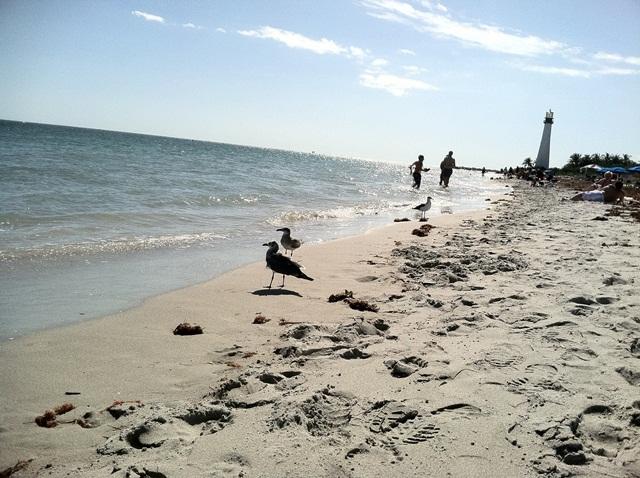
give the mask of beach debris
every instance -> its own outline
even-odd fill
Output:
[[[263,324],[270,321],[271,320],[260,313],[257,313],[252,323],[255,324]]]
[[[376,305],[361,299],[349,298],[343,300],[348,304],[350,308],[355,310],[362,311],[378,312],[380,308]]]
[[[58,425],[57,419],[56,421],[57,416],[62,415],[74,409],[76,407],[70,403],[64,403],[56,407],[52,410],[46,410],[43,415],[38,416],[35,418],[35,422],[38,426],[46,428],[52,428]]]
[[[285,347],[276,348],[274,351],[275,354],[280,355],[284,358],[293,357],[299,356],[298,347],[294,346],[283,346]]]
[[[74,422],[81,427],[86,429],[95,428],[101,425],[101,421],[96,413],[92,411],[88,411],[90,412],[85,413],[82,418],[75,419]]]
[[[35,422],[38,426],[48,428],[52,428],[58,425],[56,418],[56,414],[51,410],[46,410],[43,415],[35,417]]]
[[[241,368],[242,366],[236,362],[228,361],[229,362],[225,362],[225,366],[226,365],[231,368]]]
[[[80,395],[81,393],[82,392],[74,391],[65,391],[65,395]]]
[[[286,319],[282,318],[278,322],[280,326],[293,325],[297,324],[301,324],[303,322],[297,321],[290,321]]]
[[[182,336],[191,335],[203,334],[203,330],[201,326],[197,325],[192,325],[189,323],[185,322],[181,323],[174,329],[173,334]]]
[[[419,237],[426,237],[435,226],[428,224],[424,224],[419,227],[420,228],[414,229],[410,234],[415,235]]]
[[[352,348],[347,350],[340,354],[341,357],[348,360],[357,359],[366,359],[371,357],[371,354],[368,353],[363,351],[358,348]]]
[[[395,218],[394,221],[395,223],[400,222],[409,222],[410,220],[411,219],[405,217],[403,218]]]
[[[328,299],[328,302],[333,303],[337,302],[342,301],[349,298],[353,298],[353,292],[345,289],[344,292],[339,293],[335,294],[331,294]]]
[[[342,301],[348,304],[350,308],[360,311],[365,311],[378,312],[379,308],[377,305],[373,304],[361,299],[355,299],[353,291],[344,289],[344,292],[333,294],[332,293],[328,299],[328,302],[333,303]]]
[[[55,411],[56,415],[61,415],[66,413],[76,408],[73,404],[66,402],[59,406],[54,408],[54,413]]]
[[[129,415],[138,408],[145,405],[139,400],[130,400],[126,401],[122,400],[116,400],[102,411],[108,411],[112,417],[116,420],[123,416]]]
[[[1,471],[0,472],[0,478],[8,478],[15,473],[27,467],[32,460],[33,459],[23,460],[18,461],[15,465],[9,467]]]

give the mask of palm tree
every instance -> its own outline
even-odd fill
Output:
[[[577,153],[573,153],[570,157],[570,159],[567,165],[568,166],[572,167],[576,167],[576,168],[581,166],[582,158],[581,154]]]
[[[529,168],[533,167],[533,163],[530,157],[526,157],[528,158],[525,158],[522,164],[526,167]]]

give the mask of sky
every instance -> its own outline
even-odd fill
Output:
[[[546,110],[553,109],[555,118],[551,136],[551,166],[562,166],[572,153],[627,153],[640,162],[640,0],[341,0],[238,0],[124,1],[0,0],[0,118],[5,119],[134,132],[283,149],[410,164],[421,153],[427,164],[436,165],[452,149],[459,165],[492,168],[521,164],[525,157],[536,158]]]

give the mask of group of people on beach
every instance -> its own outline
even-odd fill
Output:
[[[449,180],[453,172],[453,170],[456,166],[455,160],[453,157],[453,151],[449,151],[440,164],[440,180],[439,185],[445,187],[449,187]],[[412,174],[414,182],[412,186],[414,189],[419,190],[421,185],[421,176],[423,171],[428,172],[431,168],[425,168],[423,164],[424,160],[424,155],[419,155],[417,160],[409,166],[410,174]]]

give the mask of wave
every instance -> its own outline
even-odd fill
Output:
[[[194,233],[192,234],[164,235],[158,236],[126,238],[107,240],[90,241],[80,243],[56,245],[52,244],[28,249],[16,249],[0,250],[0,262],[10,262],[22,260],[66,258],[72,257],[91,256],[101,254],[120,254],[168,248],[179,249],[216,243],[220,241],[228,240],[229,236],[213,233]]]
[[[374,216],[386,212],[408,207],[410,203],[400,202],[391,202],[384,201],[373,204],[369,204],[352,206],[344,206],[321,210],[302,210],[284,211],[269,218],[266,222],[272,225],[280,225],[286,223],[296,223],[308,221],[318,221],[336,219],[350,219],[361,216]]]

